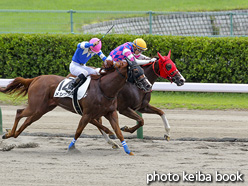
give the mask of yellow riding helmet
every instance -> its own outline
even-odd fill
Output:
[[[143,50],[147,50],[147,46],[146,43],[143,39],[139,38],[135,39],[133,42],[133,46],[137,47],[139,49]]]

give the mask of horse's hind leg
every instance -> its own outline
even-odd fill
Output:
[[[16,129],[21,118],[25,117],[25,114],[23,117],[23,111],[26,109],[19,109],[16,111],[16,115],[14,124],[11,130],[12,131],[10,131],[2,136],[3,139],[6,139],[14,136],[16,131]]]
[[[170,126],[168,121],[166,117],[164,112],[161,110],[149,104],[145,108],[141,110],[138,110],[143,113],[145,113],[156,114],[160,116],[164,124],[165,129],[166,133],[164,136],[165,139],[168,140],[170,139]]]
[[[56,106],[51,106],[47,108],[39,111],[35,111],[31,109],[28,107],[24,109],[18,109],[17,112],[15,122],[13,127],[11,131],[3,136],[3,139],[6,139],[10,137],[14,137],[16,138],[20,135],[23,130],[34,122],[41,118],[43,115],[49,111],[53,110]],[[27,117],[26,119],[19,129],[16,131],[18,123],[22,117]]]
[[[137,121],[137,123],[134,127],[130,128],[126,126],[122,127],[121,130],[125,132],[129,132],[131,133],[135,132],[138,128],[144,125],[144,121],[142,117],[138,115],[135,111],[128,107],[129,108],[123,111],[120,111],[120,113],[128,117]]]
[[[37,111],[32,113],[32,115],[26,118],[26,119],[22,125],[15,133],[14,137],[16,138],[21,134],[23,130],[34,122],[38,120],[46,113],[54,109],[57,106],[53,105],[55,106],[46,107]]]

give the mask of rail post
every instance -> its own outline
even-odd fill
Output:
[[[155,12],[150,11],[148,12],[149,16],[149,34],[152,34],[152,14]]]
[[[143,139],[143,127],[139,127],[141,128],[137,129],[137,138],[139,139]],[[139,114],[142,118],[142,113],[138,112],[136,113]]]
[[[73,28],[73,13],[76,13],[76,11],[73,11],[72,9],[70,10],[66,13],[70,13],[70,17],[71,29],[71,33],[74,33]]]
[[[2,125],[2,115],[1,106],[0,109],[0,134],[4,133],[3,132]]]
[[[233,13],[231,11],[230,16],[230,34],[232,37],[233,33]]]

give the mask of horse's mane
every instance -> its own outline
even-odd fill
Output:
[[[126,66],[127,66],[127,62],[123,61],[120,61],[113,63],[113,61],[109,60],[107,60],[106,63],[105,62],[101,68],[100,73],[100,75],[91,75],[91,78],[94,79],[99,79],[101,77],[111,73],[115,71],[117,69],[115,68],[120,68]]]
[[[100,71],[100,75],[97,75],[91,74],[91,79],[97,80],[97,79],[101,78],[101,77],[113,72],[114,70],[115,72],[115,68],[114,67],[110,68],[106,68],[102,67]]]

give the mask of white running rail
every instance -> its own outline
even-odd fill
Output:
[[[248,93],[248,84],[235,84],[215,83],[186,83],[182,86],[178,86],[174,83],[164,82],[155,82],[152,89],[154,91],[176,91],[195,92],[221,92],[240,93]],[[0,87],[5,87],[14,79],[0,79]]]

